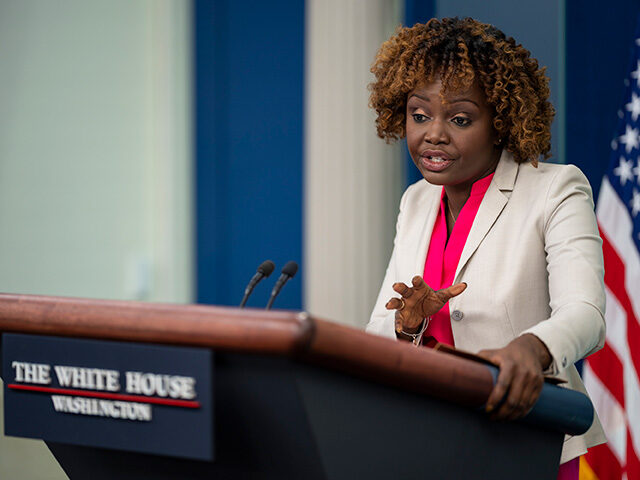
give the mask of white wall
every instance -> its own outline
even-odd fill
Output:
[[[0,292],[8,292],[184,302],[192,300],[191,181],[191,78],[191,1],[183,0],[0,0]],[[66,478],[41,442],[1,437],[0,442],[0,478]]]
[[[306,310],[321,317],[362,328],[368,320],[391,253],[399,202],[404,182],[404,161],[402,157],[402,144],[388,145],[376,136],[373,113],[368,107],[368,84],[374,79],[369,70],[376,51],[400,23],[403,1],[397,0],[308,0],[306,4],[307,20],[306,31],[305,188],[305,294],[304,303]]]

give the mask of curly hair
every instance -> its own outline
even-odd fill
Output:
[[[550,156],[550,127],[555,111],[549,100],[549,87],[544,68],[540,68],[536,59],[531,57],[530,52],[495,27],[469,18],[461,19],[457,18],[432,19],[426,23],[398,29],[396,34],[380,46],[371,69],[377,80],[370,84],[370,105],[377,113],[376,125],[378,136],[389,142],[405,137],[406,105],[408,93],[425,83],[431,82],[439,76],[442,82],[441,95],[470,88],[475,80],[479,84],[493,113],[493,127],[504,148],[511,152],[517,162],[531,161],[535,167],[539,155]]]

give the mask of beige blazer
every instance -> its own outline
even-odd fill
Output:
[[[545,343],[554,359],[547,373],[568,380],[568,387],[587,393],[573,363],[602,348],[605,337],[604,309],[605,305],[602,248],[594,213],[591,188],[583,173],[576,166],[541,163],[536,169],[529,163],[517,164],[508,153],[503,153],[492,181],[483,199],[465,245],[456,271],[454,283],[467,282],[466,291],[450,301],[451,322],[456,348],[474,352],[487,348],[501,348],[523,333],[534,333]],[[368,332],[395,339],[394,313],[385,309],[386,302],[396,295],[391,286],[398,281],[409,283],[413,276],[423,274],[427,250],[439,207],[442,188],[422,180],[408,187],[401,200],[393,251],[380,292],[367,328]],[[565,439],[561,464],[584,453],[587,448],[607,441],[597,416],[586,434]]]

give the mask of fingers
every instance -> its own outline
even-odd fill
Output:
[[[409,287],[405,284],[401,282],[394,283],[392,287],[394,291],[402,296],[402,299],[391,299],[386,306],[387,309],[403,309],[405,305],[411,309],[417,300],[414,300],[420,296],[419,290],[424,288],[424,283],[420,277],[415,277],[412,281],[413,287]],[[409,300],[415,295],[413,294],[418,293],[413,300]],[[422,286],[418,280],[415,279],[420,279],[422,282]],[[405,299],[408,302],[403,303]],[[414,287],[418,284],[418,288]]]
[[[496,383],[487,400],[485,409],[487,413],[493,412],[507,394],[511,385],[513,377],[513,366],[511,363],[505,362],[497,355],[495,350],[485,350],[478,353],[478,355],[499,366],[500,371],[497,378]]]
[[[497,365],[500,370],[496,383],[486,402],[486,411],[491,414],[491,419],[512,420],[525,416],[535,404],[542,390],[543,380],[542,372],[527,352],[518,347],[517,343],[513,342],[504,348],[496,350],[484,350],[478,353],[479,356]]]
[[[404,326],[404,330],[413,329],[422,324],[424,318],[440,310],[444,304],[435,294],[435,293],[424,281],[421,276],[413,276],[410,287],[401,282],[394,283],[392,286],[393,291],[401,295],[401,298],[393,298],[389,300],[385,306],[389,310],[396,310],[401,313],[401,319]]]
[[[517,373],[512,370],[512,375],[506,398],[493,415],[494,419],[512,420],[524,415],[523,392],[526,385],[524,376],[515,374]]]
[[[395,319],[395,330],[396,334],[400,334],[403,330],[403,324],[401,315],[398,315],[398,312],[396,312]]]
[[[394,309],[398,310],[402,308],[403,307],[403,303],[401,299],[399,298],[394,298],[396,297],[392,298],[386,303],[385,308],[389,310],[393,310]]]
[[[456,284],[449,287],[447,290],[451,297],[454,297],[462,293],[467,287],[467,283],[462,283]]]
[[[522,409],[520,417],[526,416],[529,413],[536,403],[541,393],[544,382],[544,379],[541,375],[540,377],[534,376],[534,378],[529,379],[525,384],[521,398],[522,404]]]
[[[422,290],[428,287],[421,276],[417,275],[412,278],[412,288],[401,282],[396,283],[392,285],[393,290],[401,295],[406,298],[410,298],[414,292]]]
[[[407,285],[401,282],[397,282],[392,285],[393,290],[397,293],[401,295],[406,298],[409,298],[411,290]]]
[[[510,387],[508,395],[501,407],[494,413],[494,418],[498,419],[513,420],[524,417],[532,409],[540,395],[544,381],[542,377],[538,377],[535,372],[531,371],[516,372]]]
[[[454,297],[462,293],[467,287],[467,283],[460,283],[451,286],[445,289],[437,290],[436,294],[440,299],[442,301],[445,303]]]
[[[413,277],[412,282],[413,287],[417,290],[421,290],[425,288],[427,286],[422,277],[418,275],[417,275]]]
[[[402,333],[404,329],[404,323],[403,319],[402,310],[406,307],[404,300],[395,297],[392,298],[386,303],[385,308],[389,310],[396,310],[394,320],[395,331],[397,335],[398,334]]]
[[[385,307],[389,310],[396,310],[395,317],[395,323],[396,333],[415,333],[424,321],[424,316],[419,305],[422,297],[424,294],[425,285],[421,277],[416,276],[412,280],[412,288],[401,282],[394,283],[392,286],[393,291],[401,295],[401,298],[392,298],[386,303]]]
[[[405,298],[409,298],[417,291],[430,288],[424,281],[422,277],[417,275],[412,278],[412,288],[401,282],[394,283],[392,286],[393,290]],[[444,289],[439,290],[434,293],[445,303],[450,299],[462,293],[467,287],[467,283],[459,283]]]
[[[533,408],[541,393],[544,382],[544,378],[541,372],[533,367],[530,367],[522,373],[523,385],[520,400],[520,407],[519,412],[511,417],[518,418],[525,416]]]

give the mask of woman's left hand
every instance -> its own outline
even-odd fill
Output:
[[[551,356],[545,344],[533,334],[526,334],[512,340],[508,345],[500,349],[483,350],[478,352],[479,356],[499,366],[500,371],[495,385],[487,401],[486,411],[492,414],[493,419],[513,420],[525,416],[534,406],[541,392],[544,381],[542,371],[548,367],[551,362]],[[495,409],[499,404],[499,409]]]

